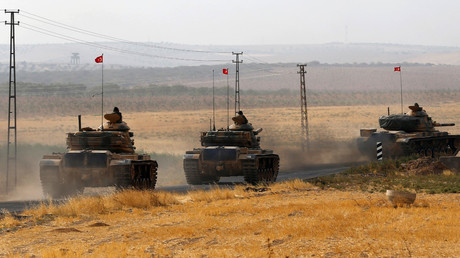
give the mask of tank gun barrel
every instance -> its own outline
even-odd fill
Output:
[[[260,131],[261,133],[263,129],[261,128],[256,129],[258,130],[254,130],[254,135],[256,135],[260,133]]]
[[[455,126],[455,123],[435,123],[437,122],[433,123],[433,126],[437,127],[450,126]]]

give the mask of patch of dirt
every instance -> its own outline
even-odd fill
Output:
[[[98,222],[94,223],[88,226],[91,227],[100,227],[111,226],[107,224],[102,222]]]
[[[435,159],[430,157],[421,157],[421,158],[414,160],[409,161],[401,165],[408,174],[419,175],[436,175],[443,174],[444,171],[449,169],[449,168],[438,160]]]
[[[51,231],[56,232],[63,233],[76,232],[83,232],[79,230],[74,228],[58,228]]]

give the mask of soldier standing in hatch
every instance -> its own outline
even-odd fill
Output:
[[[115,122],[117,123],[121,123],[122,121],[122,115],[118,108],[119,107],[114,107],[113,112],[115,114],[119,115],[119,119]]]
[[[247,118],[244,116],[242,111],[238,111],[238,120],[239,124],[247,124],[248,122]]]

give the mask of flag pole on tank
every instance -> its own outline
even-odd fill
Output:
[[[227,78],[227,130],[229,130],[229,89],[228,72],[228,68],[224,68],[223,70],[223,74],[225,74]]]
[[[402,81],[402,76],[401,65],[398,66],[393,68],[395,72],[399,72],[400,76],[400,90],[401,106],[401,114],[404,114],[403,109],[403,98]]]
[[[103,66],[103,54],[100,55],[102,56],[97,57],[95,60],[96,63],[100,63],[102,64],[101,73],[102,82],[100,83],[102,84],[101,89],[101,131],[103,131],[103,115],[104,97],[104,89],[103,84],[104,86]]]

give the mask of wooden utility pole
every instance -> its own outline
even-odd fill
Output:
[[[300,64],[296,65],[300,68],[300,71],[296,73],[300,74],[300,92],[301,114],[301,128],[302,134],[301,132],[302,138],[302,150],[303,152],[307,146],[308,149],[309,141],[308,119],[307,106],[306,92],[305,75],[306,73],[305,68],[306,64]]]

